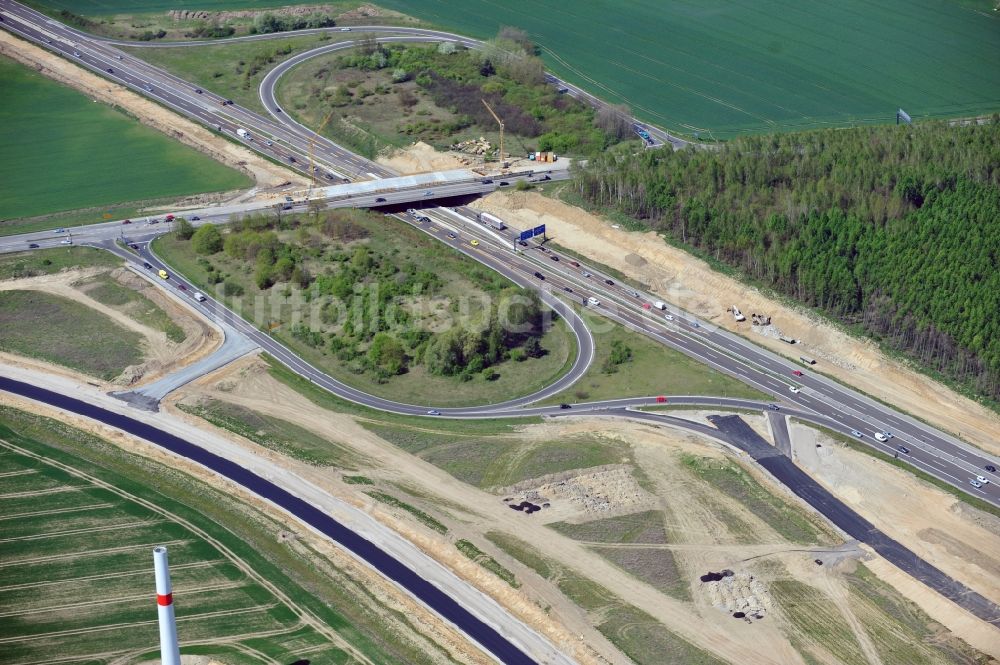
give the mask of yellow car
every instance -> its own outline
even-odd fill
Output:
[[[161,269],[158,273],[159,277],[163,279],[169,279],[169,275],[166,271]]]
[[[480,244],[478,240],[476,239],[472,239],[469,243],[473,246],[477,246]]]

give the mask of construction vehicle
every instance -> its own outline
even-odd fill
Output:
[[[481,101],[499,125],[499,145],[498,160],[500,163],[501,169],[506,169],[508,165],[504,157],[504,123],[485,100],[484,98]]]
[[[734,305],[731,310],[735,320],[738,322],[746,321],[746,318],[739,309],[739,308]]]

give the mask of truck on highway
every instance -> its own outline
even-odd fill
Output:
[[[503,230],[507,228],[505,223],[500,219],[488,213],[483,212],[478,214],[479,221],[490,226],[491,227],[498,230]]]
[[[662,301],[656,301],[653,303],[653,307],[659,310],[666,310],[666,304]]]
[[[236,133],[239,137],[246,140],[250,140],[251,136],[249,132],[243,128],[237,128]]]

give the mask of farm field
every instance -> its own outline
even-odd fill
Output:
[[[106,209],[124,203],[249,187],[250,179],[110,108],[10,60],[0,58],[0,81],[5,94],[0,114],[6,137],[0,146],[0,174],[5,194],[0,200],[0,234],[20,232],[19,219],[84,208],[95,208],[91,222],[100,222]]]
[[[406,620],[392,619],[393,645],[381,644],[379,608],[366,593],[328,581],[317,588],[330,597],[319,602],[288,577],[306,568],[315,582],[325,574],[297,559],[307,547],[279,545],[273,531],[279,526],[260,514],[186,477],[125,453],[95,438],[51,420],[0,407],[0,513],[5,535],[0,555],[0,603],[4,620],[0,629],[0,660],[6,663],[51,662],[55,657],[90,662],[121,658],[131,662],[157,657],[158,639],[152,581],[151,548],[165,544],[169,550],[182,651],[242,662],[292,662],[307,655],[311,663],[426,662],[395,629]],[[163,477],[162,496],[145,486],[142,477]]]
[[[606,100],[629,104],[640,117],[667,128],[723,139],[742,133],[780,131],[892,121],[899,106],[916,118],[979,114],[1000,109],[1000,72],[984,63],[1000,61],[1000,20],[989,3],[930,0],[890,0],[877,4],[856,0],[830,4],[812,0],[791,4],[774,0],[750,3],[639,0],[626,6],[590,1],[568,4],[554,0],[535,1],[528,12],[522,4],[460,0],[386,0],[380,4],[479,39],[493,36],[499,26],[512,25],[527,30],[551,70]]]

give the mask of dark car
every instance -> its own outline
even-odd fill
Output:
[[[560,260],[559,257],[553,254],[553,255],[550,256],[551,260],[555,261],[559,261]]]
[[[32,249],[39,248],[39,245],[35,243],[31,243],[28,245],[29,249]]]
[[[202,94],[203,92],[203,90],[199,88],[195,88],[194,92],[195,91],[198,94]]]
[[[144,262],[144,268],[148,269],[152,269],[153,266],[149,263],[148,262]]]
[[[988,471],[992,473],[996,473],[997,472],[997,468],[995,466],[991,465],[987,465],[983,468]]]
[[[287,158],[290,163],[296,163],[297,159],[293,156],[288,156],[288,158]]]
[[[537,272],[534,272],[534,276],[538,279],[543,280],[545,279],[545,276],[539,272],[535,271]]]
[[[569,261],[569,263],[571,266],[579,268],[580,266],[580,264],[578,262],[574,261]]]
[[[499,184],[499,186],[508,186],[509,184],[509,182],[505,181],[500,181]]]
[[[130,219],[124,219],[122,223],[123,225],[132,224],[132,223]]]
[[[572,288],[568,287],[563,287],[565,292],[571,293],[573,292]]]
[[[134,243],[132,243],[128,246],[132,249],[137,251],[140,249],[139,248],[138,244]]]
[[[566,403],[561,403],[559,408],[564,410],[566,409],[570,409],[571,407],[571,405]]]
[[[107,68],[106,71],[111,74],[115,73],[114,72],[113,68]]]
[[[610,279],[605,279],[604,281],[607,285],[612,286],[614,285],[614,281]]]
[[[201,218],[198,216],[193,216],[189,219],[191,219],[191,221],[200,221]]]
[[[772,404],[768,404],[767,407],[770,410],[774,411],[778,411],[779,409],[778,405]]]
[[[386,202],[386,199],[383,197],[377,197],[375,200],[376,203],[382,203]]]
[[[187,287],[183,284],[178,284],[177,288],[182,291],[186,291],[187,289]]]
[[[898,451],[901,453],[906,454],[910,454],[910,450],[907,447],[903,446],[898,446]]]
[[[519,239],[518,244],[520,246],[525,247],[529,244],[526,241],[520,240]]]
[[[233,105],[234,103],[231,99],[227,99],[223,101],[223,104],[224,106],[229,105]]]

